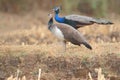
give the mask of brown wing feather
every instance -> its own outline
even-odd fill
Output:
[[[81,32],[79,32],[70,26],[65,24],[56,24],[58,28],[62,31],[63,34],[65,39],[68,41],[69,41],[74,44],[77,45],[79,45],[85,42],[87,42],[85,38],[79,33]]]
[[[79,45],[81,44],[86,45],[84,46],[90,49],[92,49],[92,48],[88,43],[85,38],[81,35],[79,31],[78,31],[72,27],[66,24],[61,24],[63,23],[59,24],[55,24],[62,32],[64,36],[65,40],[69,41],[74,44],[77,45],[81,46]]]

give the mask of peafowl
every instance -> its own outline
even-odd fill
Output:
[[[60,7],[54,7],[53,9],[55,13],[55,17],[54,17],[56,21],[60,23],[64,23],[70,25],[76,29],[77,29],[84,26],[89,25],[91,25],[95,23],[100,24],[106,25],[109,24],[114,24],[112,22],[107,20],[94,18],[85,16],[77,15],[74,14],[65,16],[63,17],[59,17]]]
[[[49,17],[50,15],[50,20],[48,22],[48,28],[58,39],[62,41],[64,45],[64,49],[66,50],[66,42],[68,41],[75,45],[81,46],[80,45],[82,44],[89,49],[93,49],[92,48],[86,40],[81,34],[80,32],[69,25],[63,23],[53,24],[53,15],[52,17],[50,13]]]

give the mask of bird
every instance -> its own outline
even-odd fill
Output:
[[[57,22],[66,24],[70,25],[76,29],[80,28],[84,26],[91,25],[95,23],[100,24],[106,25],[110,24],[114,24],[112,22],[107,20],[94,18],[86,16],[76,15],[77,14],[68,15],[63,17],[59,17],[59,15],[61,8],[59,5],[58,7],[54,7],[53,10],[55,14],[54,18]]]
[[[49,18],[48,25],[48,29],[60,40],[61,40],[64,45],[64,51],[66,51],[66,42],[71,42],[72,44],[80,46],[82,44],[87,48],[91,50],[92,50],[92,49],[91,45],[90,45],[79,31],[67,24],[61,23],[54,24],[53,22],[53,18],[52,14],[49,14],[50,20]]]

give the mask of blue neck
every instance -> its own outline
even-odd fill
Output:
[[[59,17],[59,15],[57,14],[55,14],[55,20],[60,23],[64,23],[65,19],[64,17]]]

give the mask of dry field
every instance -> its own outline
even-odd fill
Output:
[[[89,50],[87,49],[83,46],[76,46],[69,43],[67,45],[67,50],[65,53],[61,52],[62,48],[62,47],[58,41],[50,32],[47,28],[47,23],[48,19],[47,17],[47,13],[39,11],[38,12],[34,12],[30,13],[27,15],[19,15],[3,13],[0,13],[0,80],[3,80],[8,78],[8,80],[15,80],[13,79],[9,79],[12,78],[8,76],[14,75],[12,76],[16,77],[16,72],[18,68],[20,70],[19,77],[24,79],[22,80],[37,80],[38,74],[38,69],[42,70],[41,76],[41,80],[97,80],[97,73],[96,73],[95,69],[100,68],[102,68],[102,74],[104,74],[105,79],[98,79],[99,80],[120,80],[120,28],[120,24],[119,20],[112,18],[112,19],[115,24],[110,26],[108,24],[107,26],[99,25],[95,24],[91,26],[87,26],[80,29],[79,30],[87,39],[89,41],[93,48],[93,50]],[[93,78],[94,79],[90,79],[90,75],[87,74],[90,73]],[[26,79],[25,78],[24,76],[26,76]]]

